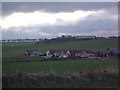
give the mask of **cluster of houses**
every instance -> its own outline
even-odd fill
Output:
[[[55,50],[57,49],[53,50],[46,50],[48,51],[44,54],[42,53],[38,50],[29,50],[25,51],[25,56],[32,57],[39,57],[50,58],[54,57],[59,58],[109,58],[107,57],[111,58],[111,57],[115,58],[119,58],[120,56],[120,49],[118,48],[108,48],[104,50],[99,50],[95,52],[90,50]]]

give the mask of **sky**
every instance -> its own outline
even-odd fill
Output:
[[[118,3],[116,2],[2,2],[2,17],[0,17],[0,23],[1,25],[0,30],[2,30],[2,39],[15,39],[19,38],[24,39],[37,38],[35,39],[44,38],[53,38],[58,37],[62,35],[87,35],[106,36],[104,37],[111,36],[117,36],[118,34]]]

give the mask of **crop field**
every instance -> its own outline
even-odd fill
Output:
[[[50,73],[54,73],[58,75],[62,75],[65,73],[75,73],[93,71],[100,71],[104,70],[113,71],[118,71],[118,60],[116,59],[110,60],[104,59],[106,60],[101,60],[83,59],[64,59],[66,60],[52,59],[54,60],[39,58],[33,58],[23,57],[26,50],[29,50],[34,49],[39,50],[44,53],[46,53],[47,50],[52,49],[66,49],[64,50],[71,49],[87,49],[95,51],[97,50],[109,48],[117,48],[118,46],[118,40],[116,39],[100,39],[98,40],[91,40],[73,41],[61,43],[39,44],[38,45],[34,43],[4,43],[2,46],[2,72],[3,76],[15,75],[16,73],[21,72],[30,73],[34,73],[44,75]]]

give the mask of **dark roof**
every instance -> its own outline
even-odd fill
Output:
[[[118,54],[119,53],[120,55],[120,48],[108,48],[104,50],[98,50],[97,52],[103,53],[103,54],[112,52],[116,54]]]
[[[98,50],[97,53],[100,52],[98,53],[102,53],[105,54],[110,52],[107,50]]]
[[[68,53],[66,52],[68,51],[73,54],[78,53],[83,53],[85,51],[87,53],[95,53],[93,51],[89,50],[79,50],[75,49],[65,50],[60,50],[54,49],[56,50],[49,50],[49,53],[53,54],[54,53],[62,53],[60,52],[64,53]]]
[[[69,50],[70,53],[80,53],[84,52],[84,50]]]
[[[91,53],[95,53],[93,51],[89,50],[68,50],[72,53],[84,53],[82,52]]]
[[[109,48],[110,52],[112,52],[116,54],[118,54],[119,53],[120,55],[120,48],[110,48],[110,50]]]
[[[30,54],[35,54],[42,53],[38,50],[27,50],[26,52]]]
[[[68,50],[61,50],[62,53],[67,53]]]
[[[56,50],[49,50],[49,53],[53,54],[54,53],[61,53],[61,50],[60,50],[54,49]]]
[[[95,53],[93,51],[89,50],[85,50],[86,53]]]

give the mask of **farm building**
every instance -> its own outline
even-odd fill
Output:
[[[84,36],[80,35],[82,36],[77,36],[76,39],[86,40],[89,39],[96,39],[96,36]]]
[[[100,50],[96,52],[96,56],[104,58],[102,57],[118,57],[119,59],[120,55],[120,48],[108,48],[104,50]]]
[[[35,57],[39,57],[42,53],[38,50],[28,50],[26,51],[25,52],[25,56]]]

